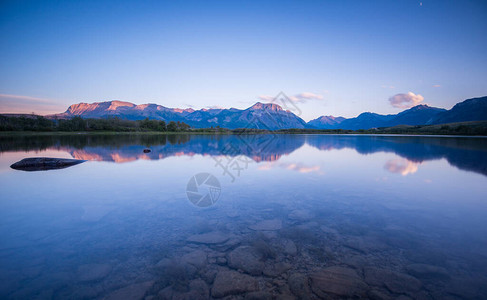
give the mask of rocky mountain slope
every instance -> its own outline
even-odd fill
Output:
[[[365,112],[354,118],[348,118],[329,116],[322,116],[307,123],[290,111],[284,110],[281,106],[271,103],[257,103],[246,109],[203,109],[199,110],[189,109],[170,108],[155,104],[148,104],[136,105],[130,102],[114,101],[72,104],[65,113],[47,116],[51,118],[71,118],[75,116],[80,116],[84,118],[104,118],[117,117],[130,120],[139,120],[147,118],[159,120],[184,122],[195,128],[219,127],[232,129],[239,128],[252,128],[273,130],[294,128],[299,129],[307,128],[324,129],[349,129],[353,130],[404,125],[431,125],[458,122],[487,120],[487,97],[480,97],[466,100],[457,104],[449,110],[422,105],[418,105],[397,114],[383,115],[370,112]]]

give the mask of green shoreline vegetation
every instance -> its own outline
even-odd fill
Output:
[[[191,128],[187,123],[171,121],[167,123],[163,121],[146,119],[142,120],[126,120],[117,118],[99,119],[84,119],[80,117],[75,117],[71,119],[48,119],[41,116],[8,116],[0,115],[0,135],[37,135],[41,134],[45,135],[92,134],[193,134],[265,134],[271,131],[260,129],[227,129],[218,127],[212,128]],[[487,136],[487,121],[478,121],[474,122],[465,122],[435,125],[403,125],[391,127],[355,130],[337,129],[284,129],[272,131],[272,133],[285,134],[382,134],[417,135],[458,135]]]

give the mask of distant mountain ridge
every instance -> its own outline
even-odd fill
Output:
[[[356,117],[342,120],[338,123],[332,124],[321,124],[321,126],[313,125],[319,129],[348,129],[352,130],[376,128],[381,127],[390,127],[400,125],[416,125],[435,124],[435,118],[441,113],[447,111],[444,109],[431,107],[427,105],[418,105],[416,106],[394,115],[384,115],[368,112],[363,113]]]
[[[422,105],[418,105],[397,114],[383,115],[370,112],[365,112],[353,118],[349,118],[329,116],[322,116],[307,123],[298,116],[276,104],[259,102],[246,109],[238,109],[234,108],[226,109],[205,109],[195,110],[191,108],[186,109],[170,108],[156,104],[144,104],[138,105],[128,102],[114,100],[114,101],[72,104],[64,113],[46,116],[50,118],[71,118],[77,116],[84,118],[104,118],[117,117],[130,120],[139,120],[147,118],[159,120],[184,122],[195,128],[219,127],[232,129],[241,128],[252,128],[273,130],[294,128],[299,129],[307,128],[324,129],[349,129],[353,130],[395,126],[400,125],[431,125],[458,122],[487,120],[487,96],[465,100],[457,104],[449,110]]]
[[[482,121],[487,119],[487,96],[485,97],[472,98],[456,104],[451,110],[445,111],[438,115],[433,119],[431,124],[440,124],[456,122],[473,121]]]
[[[307,123],[310,126],[318,128],[323,128],[329,126],[334,126],[339,124],[343,121],[347,119],[343,117],[326,116],[322,116],[320,117],[312,120]]]

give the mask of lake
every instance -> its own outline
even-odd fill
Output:
[[[5,299],[332,299],[338,298],[409,299],[487,299],[487,139],[467,137],[329,135],[82,135],[4,136],[0,140],[0,298]],[[50,157],[82,159],[87,162],[63,169],[31,172],[11,169],[10,165],[26,157]]]

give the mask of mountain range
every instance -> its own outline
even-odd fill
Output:
[[[302,118],[274,103],[257,103],[246,109],[202,109],[198,110],[190,109],[169,108],[155,104],[148,104],[136,105],[130,102],[114,101],[72,104],[64,113],[46,116],[50,118],[71,118],[77,116],[84,118],[104,118],[117,117],[122,119],[137,120],[148,118],[159,120],[184,122],[195,128],[219,127],[232,129],[241,128],[251,128],[277,130],[294,128],[301,129],[305,128],[324,129],[349,129],[353,130],[395,126],[400,125],[430,125],[459,122],[487,120],[487,96],[483,97],[468,99],[457,104],[450,110],[423,105],[418,105],[397,114],[383,115],[369,112],[365,112],[353,118],[349,118],[329,116],[322,116],[306,123]]]

